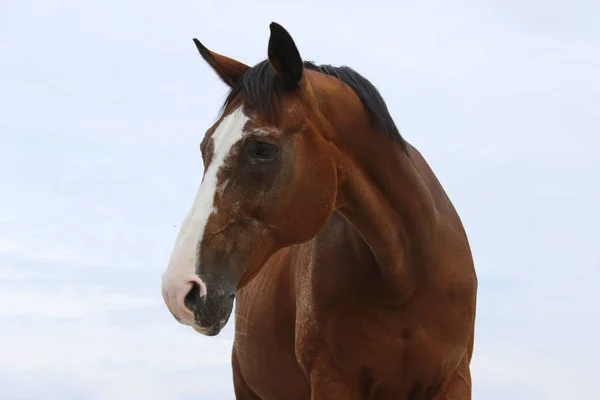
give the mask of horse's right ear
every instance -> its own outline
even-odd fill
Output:
[[[193,40],[200,54],[204,59],[224,82],[231,87],[237,82],[250,67],[245,64],[227,57],[211,51],[202,44],[198,39],[194,38]]]
[[[268,45],[268,55],[269,61],[281,78],[286,88],[293,91],[299,86],[303,73],[303,62],[295,43],[288,31],[279,24],[272,22],[270,28],[271,33]]]

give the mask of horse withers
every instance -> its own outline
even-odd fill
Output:
[[[231,356],[236,399],[288,400],[301,399],[471,399],[470,362],[473,350],[477,281],[468,240],[457,212],[422,155],[401,136],[379,92],[368,80],[350,68],[304,62],[290,34],[277,23],[270,24],[268,59],[252,67],[209,50],[194,38],[201,56],[231,89],[216,123],[207,131],[201,145],[204,173],[196,198],[181,227],[162,284],[163,299],[176,320],[207,336],[217,335],[228,320],[236,301],[235,339]]]

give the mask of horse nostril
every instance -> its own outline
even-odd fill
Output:
[[[201,307],[202,307],[204,303],[204,298],[200,297],[201,291],[199,284],[195,282],[192,282],[192,288],[184,298],[184,302],[185,306],[193,312],[199,311]]]

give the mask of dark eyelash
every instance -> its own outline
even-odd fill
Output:
[[[256,158],[266,160],[271,159],[277,154],[278,150],[277,146],[269,143],[264,142],[254,141],[251,145],[249,152],[249,157]]]

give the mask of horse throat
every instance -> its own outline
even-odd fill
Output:
[[[364,155],[364,150],[359,153],[362,157],[351,158],[339,168],[340,181],[337,210],[354,226],[373,253],[384,281],[397,299],[404,300],[411,297],[425,277],[434,253],[437,216],[432,196],[425,182],[422,178],[409,155],[396,146],[388,145],[386,149]]]

